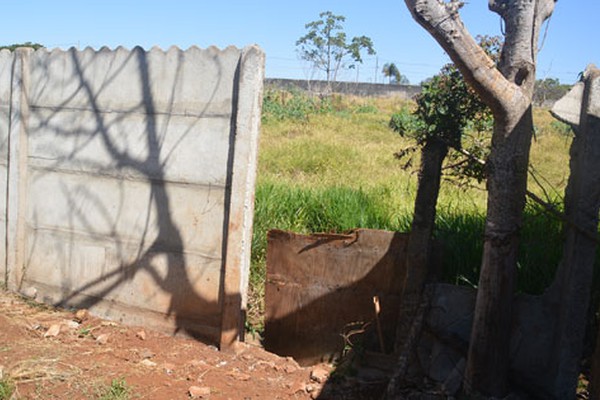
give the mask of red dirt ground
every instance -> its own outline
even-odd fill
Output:
[[[99,399],[103,390],[109,388],[112,381],[124,379],[130,391],[129,399],[306,399],[317,398],[323,385],[315,375],[326,375],[332,368],[327,365],[301,369],[294,360],[273,355],[254,345],[241,344],[231,353],[220,352],[215,348],[190,339],[172,337],[146,329],[125,326],[86,315],[43,306],[0,290],[0,379],[11,381],[17,387],[13,399]]]

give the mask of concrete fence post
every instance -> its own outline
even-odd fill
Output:
[[[8,287],[12,290],[20,290],[23,276],[25,239],[26,240],[24,228],[25,221],[24,216],[26,208],[27,158],[28,154],[27,137],[27,126],[29,115],[29,107],[27,96],[30,75],[29,60],[33,49],[21,48],[14,51],[12,70],[9,123],[8,142],[8,174],[6,228],[6,244]]]

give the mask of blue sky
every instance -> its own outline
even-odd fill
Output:
[[[345,30],[349,36],[366,35],[373,39],[377,55],[366,57],[365,62],[356,70],[340,75],[342,80],[373,82],[383,82],[381,68],[385,62],[394,62],[413,84],[435,74],[448,58],[434,40],[411,18],[403,0],[377,0],[368,2],[349,0],[305,0],[301,1],[247,0],[144,1],[112,0],[97,1],[37,0],[4,0],[3,5],[4,20],[0,26],[0,44],[10,44],[28,41],[38,42],[48,47],[115,47],[120,45],[130,48],[136,45],[149,48],[156,45],[165,49],[174,44],[184,49],[194,44],[200,47],[257,44],[267,53],[267,76],[305,79],[311,77],[311,67],[297,57],[295,41],[305,33],[305,24],[318,18],[319,12],[328,10],[346,17]],[[573,83],[588,63],[600,64],[600,0],[561,0],[557,3],[538,61],[538,78],[555,77],[566,83]],[[461,11],[465,24],[472,34],[500,34],[500,17],[488,11],[486,0],[470,0]]]

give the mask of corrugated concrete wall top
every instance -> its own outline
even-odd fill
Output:
[[[258,48],[199,49],[194,47],[184,51],[172,46],[168,51],[135,49],[68,50],[0,52],[0,175],[8,177],[0,211],[5,210],[6,260],[6,279],[11,289],[35,293],[40,299],[57,304],[91,308],[98,314],[136,324],[152,325],[163,330],[182,331],[226,346],[237,338],[244,308],[248,273],[264,56]]]

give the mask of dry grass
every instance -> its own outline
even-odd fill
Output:
[[[266,230],[275,228],[306,232],[361,227],[406,230],[410,225],[416,189],[418,156],[414,158],[412,168],[402,169],[403,163],[394,157],[394,153],[414,144],[391,130],[388,126],[392,114],[415,105],[396,98],[374,99],[334,96],[319,112],[309,113],[302,118],[271,118],[263,121],[259,158],[249,315],[251,324],[258,328],[263,309],[266,244]],[[470,187],[460,187],[446,180],[442,185],[438,202],[438,235],[448,242],[451,249],[446,255],[448,279],[456,283],[474,284],[477,280],[481,248],[481,239],[487,199],[484,184],[473,183]],[[554,120],[547,110],[534,109],[536,136],[531,148],[531,163],[536,179],[530,178],[529,188],[542,198],[554,201],[562,197],[568,176],[568,153],[571,137],[566,126]],[[526,279],[520,285],[525,290],[537,293],[553,273],[547,266],[555,262],[532,255],[534,244],[530,242],[523,270],[534,264],[540,264],[546,270],[529,269],[533,274],[522,274]],[[529,209],[528,224],[534,226],[538,222],[537,211]],[[535,240],[537,227],[525,232],[524,240]],[[544,220],[538,228],[548,232],[548,225],[555,222]],[[329,209],[340,209],[328,214],[335,215],[335,221],[326,221]],[[369,222],[361,215],[381,215]],[[541,255],[556,253],[541,249]],[[557,243],[545,244],[555,249]],[[358,202],[361,207],[353,209]]]
[[[16,383],[24,383],[48,381],[55,380],[64,381],[74,376],[80,375],[82,371],[78,367],[62,362],[56,358],[39,358],[41,359],[24,360],[11,367],[8,373],[12,381]]]

